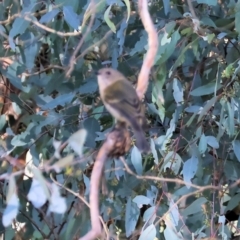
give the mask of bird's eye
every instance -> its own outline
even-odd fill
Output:
[[[110,71],[107,71],[106,73],[107,75],[111,75]]]

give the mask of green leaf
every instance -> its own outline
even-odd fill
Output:
[[[15,113],[16,112],[19,116],[22,112],[22,109],[14,102],[12,102],[12,106]]]
[[[131,154],[131,161],[138,175],[142,175],[143,170],[142,161],[142,157],[140,152],[136,146],[135,145],[132,149]]]
[[[204,197],[201,197],[192,202],[189,206],[184,209],[182,213],[184,215],[182,216],[187,216],[192,214],[196,214],[197,212],[201,212],[202,210],[202,205],[207,202],[209,201]]]
[[[36,177],[32,179],[32,182],[31,187],[27,196],[28,200],[32,203],[34,207],[39,208],[43,206],[46,202],[48,200],[48,196],[47,196],[46,192],[48,192],[48,189],[46,188],[46,184],[45,180],[41,177],[40,178]],[[40,179],[42,180],[39,180]]]
[[[136,42],[134,48],[132,48],[129,54],[131,55],[129,56],[132,56],[137,53],[139,54],[139,53],[144,51],[146,44],[147,46],[148,40],[148,36],[146,32],[143,32],[141,35],[140,39]]]
[[[125,41],[126,29],[128,25],[125,21],[122,21],[122,22],[118,31],[117,32],[117,38],[119,39],[118,43],[119,47],[119,52],[118,50],[119,55],[121,55],[123,51],[123,46]]]
[[[235,195],[230,199],[230,201],[228,203],[226,209],[225,207],[225,212],[229,211],[227,210],[231,210],[233,209],[237,206],[239,205],[240,199],[240,193],[239,193]]]
[[[170,1],[168,0],[163,0],[164,12],[166,16],[167,16],[170,11]]]
[[[151,138],[150,141],[151,152],[152,152],[154,159],[155,164],[158,164],[159,162],[157,152],[155,146],[154,140]]]
[[[68,140],[68,143],[75,152],[81,157],[82,155],[84,143],[85,143],[87,135],[87,131],[85,129],[81,129],[79,130],[73,134],[71,136]]]
[[[131,197],[128,197],[126,207],[125,222],[126,236],[129,237],[133,232],[134,231],[139,217],[140,211],[136,204],[132,202]]]
[[[60,105],[60,106],[64,106],[63,107],[68,104],[72,101],[74,96],[73,93],[67,93],[69,94],[64,94],[60,95],[51,101],[44,105],[42,107],[43,110],[50,110],[55,108]]]
[[[7,227],[12,224],[12,222],[16,217],[18,213],[19,205],[19,199],[17,195],[16,194],[16,190],[11,196],[7,204],[7,206],[3,212],[2,218],[2,222],[4,227]]]
[[[93,113],[94,118],[98,120],[102,115],[104,111],[104,106],[98,106],[100,107],[96,107],[92,112],[92,115]]]
[[[234,140],[232,143],[233,148],[235,155],[239,162],[240,162],[240,141],[238,140]]]
[[[196,173],[198,168],[198,164],[199,162],[197,157],[193,156],[185,162],[183,166],[183,177],[184,181],[186,184],[187,188],[191,188],[190,187],[188,184],[189,182],[190,184],[193,177],[194,177]]]
[[[200,121],[205,114],[207,114],[207,113],[213,105],[214,105],[218,98],[219,97],[215,96],[213,98],[208,101],[206,105],[205,105],[201,111],[201,112],[198,118],[198,122]]]
[[[230,137],[234,136],[235,131],[234,116],[234,106],[231,106],[234,104],[230,104],[227,100],[226,106],[227,105],[228,118],[227,119],[227,127],[228,133]]]
[[[31,33],[27,33],[27,38],[25,38],[25,42],[26,41],[29,43],[25,45],[24,53],[26,60],[26,66],[28,71],[31,72],[35,65],[35,59],[39,49],[38,45],[35,40],[35,36]]]
[[[51,212],[57,213],[60,214],[64,214],[66,212],[67,208],[66,199],[60,195],[60,191],[59,186],[58,186],[54,183],[52,183],[51,186],[51,197],[49,203],[50,203],[49,206],[48,210]]]
[[[18,145],[18,147],[23,146],[27,146],[31,141],[31,135],[29,130],[27,129],[25,131],[20,134],[19,134],[15,136],[14,137],[11,141],[11,143],[12,145],[17,147]],[[34,124],[29,124],[28,127],[30,129],[32,127],[34,127]]]
[[[127,23],[130,17],[131,12],[131,8],[130,1],[128,0],[124,0],[125,3],[127,8],[127,14],[128,12],[127,16],[128,14],[127,19]]]
[[[16,192],[16,182],[14,177],[12,176],[10,176],[9,181],[9,185],[7,194],[6,199],[6,201],[9,205],[9,202],[12,197]]]
[[[175,100],[177,104],[178,105],[182,103],[184,101],[183,96],[183,89],[181,84],[180,81],[179,81],[175,78],[174,77],[173,84],[173,95]]]
[[[86,83],[81,86],[80,85],[79,92],[81,94],[88,94],[96,92],[98,88],[98,84],[96,80],[97,79],[88,79]]]
[[[174,151],[169,151],[165,157],[164,156],[164,161],[163,165],[161,169],[162,169],[163,167],[165,172],[167,168],[169,168],[177,175],[179,171],[181,166],[182,160],[178,153],[172,152]]]
[[[44,195],[48,198],[46,199],[50,199],[50,193],[48,188],[47,183],[45,179],[42,174],[42,173],[38,168],[34,167],[33,166],[32,170],[34,178],[38,181],[43,189],[44,193]]]
[[[6,125],[6,122],[7,124],[5,113],[4,115],[0,115],[0,131],[2,131]]]
[[[239,23],[240,19],[240,15],[239,8],[238,9],[235,13],[235,26],[236,30],[240,35],[240,24]]]
[[[197,38],[191,42],[185,47],[184,48],[178,56],[178,57],[174,64],[170,69],[169,74],[169,76],[171,76],[173,72],[180,64],[184,62],[185,58],[185,53],[196,44],[199,39]],[[173,46],[171,46],[171,49],[174,53],[175,49],[176,44]]]
[[[64,6],[63,9],[64,18],[65,20],[72,28],[77,30],[80,24],[80,20],[79,17],[74,11],[72,6]]]
[[[200,138],[199,145],[198,147],[200,154],[206,153],[205,152],[207,149],[207,142],[205,134],[203,133]]]
[[[72,164],[74,157],[73,155],[67,155],[67,156],[59,160],[55,163],[52,165],[52,169],[53,167],[58,174],[61,170],[62,169]],[[80,145],[79,148],[81,148]],[[78,151],[80,152],[79,149]]]
[[[210,6],[216,6],[217,4],[217,0],[197,0],[197,3],[200,4],[206,4]]]
[[[156,208],[157,207],[153,206],[149,208],[144,212],[143,218],[144,222],[153,223],[154,223],[155,220],[157,216],[156,215]]]
[[[156,228],[154,224],[150,224],[147,228],[143,230],[139,238],[139,240],[154,240],[156,236],[157,230],[156,232]]]
[[[0,24],[0,33],[5,33],[6,31],[4,27]]]
[[[90,179],[84,174],[83,176],[85,188],[85,195],[88,196],[90,191]]]
[[[13,51],[14,49],[15,51],[15,45],[12,39],[19,34],[23,34],[28,27],[29,27],[30,23],[30,21],[26,21],[25,19],[21,17],[17,17],[14,21],[11,29],[9,33],[9,39],[10,43],[12,43],[14,44],[10,44],[10,45]]]
[[[179,218],[180,214],[178,208],[178,207],[174,202],[173,200],[170,200],[169,208],[170,212],[169,215],[171,222],[174,226],[178,226]]]
[[[221,85],[216,86],[216,83],[214,82],[212,82],[206,85],[201,86],[197,88],[190,92],[192,93],[189,93],[193,96],[201,96],[208,95],[215,92],[222,87],[221,86]]]
[[[12,85],[18,89],[24,92],[26,92],[30,91],[30,87],[26,86],[26,87],[22,85],[21,80],[17,75],[17,71],[20,66],[21,65],[17,62],[15,62],[10,65],[5,73],[7,78],[8,78]]]
[[[59,13],[59,9],[55,9],[51,10],[52,11],[45,13],[47,14],[42,15],[42,16],[39,22],[42,23],[48,23]]]
[[[201,23],[204,25],[216,28],[216,24],[214,23],[210,17],[204,16],[205,17],[201,18]]]
[[[104,14],[104,19],[107,24],[111,30],[115,33],[116,33],[116,28],[114,24],[109,18],[109,14],[111,9],[111,4],[107,9]]]
[[[5,229],[4,236],[5,238],[10,240],[14,239],[15,235],[16,237],[15,229],[14,229],[11,227],[6,227]]]
[[[176,233],[178,232],[171,226],[166,226],[166,228],[164,228],[164,238],[162,238],[163,240],[168,239],[181,239],[182,237],[180,233]]]
[[[87,132],[88,133],[87,136],[85,143],[85,145],[86,147],[95,148],[96,144],[96,139],[97,135],[96,133],[100,131],[100,125],[98,121],[94,118],[87,118],[83,123],[83,125]]]
[[[206,138],[207,144],[213,148],[218,149],[219,148],[219,144],[217,140],[214,136],[206,136]]]
[[[140,209],[141,208],[142,208],[143,205],[152,205],[152,201],[151,199],[147,197],[142,195],[139,195],[135,197],[132,201],[136,203]]]
[[[159,46],[157,54],[155,60],[155,62],[158,62],[158,64],[161,64],[165,62],[169,59],[176,49],[175,48],[177,44],[181,37],[178,31],[174,31],[170,38],[169,36],[169,32],[164,32],[164,34],[160,34],[159,36],[159,40],[161,43]]]

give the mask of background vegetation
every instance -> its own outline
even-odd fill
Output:
[[[0,127],[2,136],[1,145],[1,199],[0,203],[2,220],[0,230],[5,239],[77,239],[91,229],[91,224],[88,205],[84,200],[89,200],[91,172],[95,157],[107,134],[114,125],[114,121],[103,106],[99,98],[97,82],[94,71],[104,66],[110,66],[121,71],[135,85],[148,45],[148,37],[138,14],[137,0],[68,1],[4,0],[0,2],[0,28],[1,106]],[[225,212],[228,220],[238,220],[240,161],[240,89],[239,85],[240,51],[239,41],[240,27],[240,2],[232,0],[197,0],[192,2],[184,0],[161,1],[153,0],[149,2],[149,10],[158,33],[159,48],[151,74],[145,100],[149,131],[146,136],[151,144],[152,154],[141,156],[134,144],[134,135],[132,139],[132,147],[124,160],[108,159],[105,167],[103,188],[100,192],[99,206],[104,225],[104,233],[115,239],[194,239],[210,238],[231,239],[232,231],[238,230],[238,225],[229,230],[225,223]]]

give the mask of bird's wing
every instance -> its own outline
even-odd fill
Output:
[[[111,85],[111,91],[106,89],[105,94],[104,100],[114,108],[120,112],[124,116],[128,119],[133,126],[136,121],[137,121],[140,126],[145,126],[145,118],[142,104],[141,103],[134,88],[133,88],[129,82],[125,83],[125,84],[129,85],[126,89],[126,86],[123,92],[123,90],[124,84],[123,86],[122,80],[116,82]]]
[[[122,103],[117,105],[122,105],[119,107],[124,108],[122,107],[129,109],[130,111],[133,110],[135,111],[139,109],[141,104],[135,90],[131,85],[131,84],[125,81],[125,83],[128,86],[123,89],[124,85],[122,81],[122,80],[116,82],[111,85],[109,90],[107,89],[106,88],[104,100],[109,104],[114,104],[119,102]]]

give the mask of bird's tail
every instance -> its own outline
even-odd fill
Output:
[[[146,139],[143,129],[142,130],[141,126],[132,126],[134,131],[134,133],[136,140],[136,144],[137,148],[141,151],[139,152],[145,153],[149,153],[150,149],[150,146]]]

